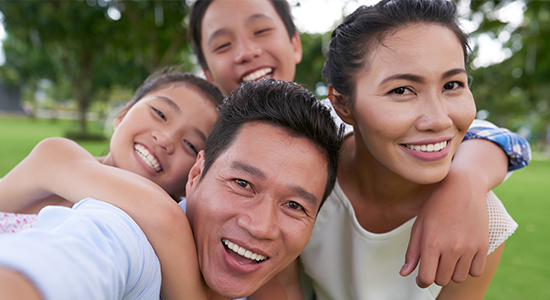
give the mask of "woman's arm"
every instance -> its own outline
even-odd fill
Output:
[[[115,205],[132,217],[144,232],[151,243],[161,263],[162,277],[162,299],[171,299],[184,296],[190,299],[206,299],[205,286],[200,275],[193,235],[186,217],[182,210],[164,190],[152,182],[141,176],[124,170],[100,164],[91,154],[77,144],[69,140],[58,138],[51,138],[39,143],[27,158],[23,161],[3,179],[0,193],[7,193],[9,200],[8,204],[14,209],[19,205],[27,205],[35,199],[54,194],[73,202],[89,197]],[[19,204],[14,204],[19,199]]]
[[[496,271],[504,248],[504,244],[501,244],[496,250],[487,257],[487,263],[485,270],[481,276],[475,278],[473,277],[468,277],[464,282],[460,283],[451,282],[447,285],[443,287],[437,299],[440,300],[451,300],[455,299],[459,300],[464,299],[483,299],[485,293]]]
[[[445,286],[451,279],[457,282],[464,281],[468,275],[479,276],[483,273],[488,246],[488,222],[486,200],[487,192],[502,182],[506,175],[508,164],[508,158],[505,152],[495,143],[482,139],[470,139],[460,145],[453,160],[449,174],[439,185],[424,206],[413,227],[411,238],[406,256],[406,263],[400,273],[405,276],[412,272],[421,258],[417,280],[418,286],[425,287],[434,282]]]

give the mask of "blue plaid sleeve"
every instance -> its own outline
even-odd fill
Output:
[[[524,138],[513,132],[507,129],[498,127],[488,121],[475,120],[472,124],[465,136],[464,140],[475,138],[479,138],[488,140],[494,142],[504,150],[508,157],[509,164],[508,167],[508,171],[516,170],[527,166],[531,159],[531,151],[529,143]]]

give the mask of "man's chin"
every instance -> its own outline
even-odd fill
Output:
[[[249,296],[262,286],[259,282],[250,283],[246,284],[237,282],[233,282],[229,283],[229,282],[223,284],[214,282],[210,283],[207,280],[207,283],[211,290],[218,295],[227,298],[234,299],[243,298]]]

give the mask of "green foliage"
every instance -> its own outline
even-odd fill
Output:
[[[93,101],[100,99],[100,95],[108,95],[114,85],[135,90],[149,74],[160,67],[186,62],[181,58],[188,57],[189,52],[186,41],[186,25],[184,21],[188,8],[184,1],[55,1],[0,1],[0,10],[4,16],[4,24],[7,35],[4,45],[6,64],[0,68],[0,76],[11,84],[22,85],[29,90],[32,96],[37,89],[39,80],[48,78],[53,84],[51,98],[70,98],[77,101],[81,120],[80,132],[87,133],[85,114]],[[109,12],[114,10],[120,13],[120,19],[115,21],[109,17]]]
[[[315,34],[303,33],[300,35],[302,43],[303,53],[301,63],[297,65],[296,73],[294,81],[299,83],[315,94],[320,99],[326,97],[326,94],[316,94],[316,88],[318,84],[326,85],[326,81],[321,74],[326,58],[325,54],[331,32],[323,34]]]
[[[487,33],[494,37],[510,35],[510,37],[503,45],[512,52],[512,56],[501,63],[471,71],[475,81],[472,89],[478,108],[488,110],[491,114],[489,120],[499,125],[517,130],[522,126],[526,126],[532,129],[533,139],[543,140],[550,122],[550,85],[548,84],[550,76],[550,23],[550,3],[546,1],[525,0],[524,22],[518,27],[513,29],[509,24],[498,21],[495,13],[501,8],[518,0],[497,0],[493,1],[471,1],[472,16],[483,16],[480,27],[471,35],[476,36],[483,33]]]

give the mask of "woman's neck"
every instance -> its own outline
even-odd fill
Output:
[[[341,188],[353,206],[358,221],[366,230],[377,233],[387,232],[396,228],[417,215],[432,192],[436,185],[423,185],[409,181],[394,172],[381,163],[369,152],[360,136],[357,140],[358,145],[356,145],[356,137],[352,135],[345,138],[338,174],[338,180]]]

